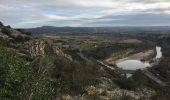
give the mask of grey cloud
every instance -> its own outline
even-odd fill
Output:
[[[112,26],[163,26],[161,25],[166,26],[166,25],[169,26],[170,24],[170,15],[166,14],[153,14],[149,13],[151,14],[142,14],[130,15],[126,15],[110,16],[105,17],[102,19],[109,19],[111,20],[105,21],[97,21],[90,24],[96,25],[103,26],[101,25]],[[116,19],[119,18],[119,20],[112,20],[112,19]]]
[[[169,24],[170,26],[170,18],[169,14],[165,14],[165,11],[170,11],[170,6],[164,6],[158,7],[160,6],[143,9],[138,8],[134,10],[132,5],[131,9],[127,8],[129,7],[131,3],[135,3],[137,5],[133,5],[136,6],[139,4],[144,4],[144,6],[148,4],[151,4],[163,2],[170,2],[169,0],[119,0],[122,3],[117,5],[119,6],[108,7],[107,9],[107,3],[105,7],[99,6],[93,6],[94,4],[99,5],[98,4],[97,2],[93,2],[93,5],[90,6],[86,5],[82,6],[75,2],[79,1],[83,1],[81,0],[0,0],[0,21],[2,21],[15,27],[34,27],[48,24],[49,25],[61,26],[78,25],[92,26],[96,25],[145,25],[143,24],[152,25],[159,25],[157,24],[165,25]],[[54,16],[59,16],[68,17],[68,19],[63,19],[59,20],[56,18],[49,19],[46,15],[50,14]],[[118,1],[118,0],[107,0],[105,1],[113,2]],[[124,4],[129,4],[129,6],[124,6]],[[91,2],[94,0],[88,0]],[[108,11],[111,10],[110,12]],[[98,17],[95,16],[100,16]]]
[[[169,2],[169,0],[127,0],[127,2],[140,3],[152,3],[165,2]]]

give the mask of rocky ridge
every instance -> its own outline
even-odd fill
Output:
[[[38,56],[42,56],[46,54],[50,51],[51,52],[57,55],[59,55],[67,58],[71,60],[72,60],[71,56],[64,53],[60,48],[56,46],[52,43],[47,40],[40,38],[36,38],[21,31],[14,29],[9,26],[4,26],[2,22],[0,22],[0,39],[8,43],[8,48],[14,51],[21,56],[23,56],[29,58],[34,59],[34,57]]]

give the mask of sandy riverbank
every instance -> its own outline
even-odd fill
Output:
[[[137,53],[124,58],[116,60],[116,61],[111,58],[106,59],[106,62],[110,64],[113,64],[122,62],[126,60],[145,60],[153,56],[154,54],[155,56],[155,49],[153,49],[146,51]]]

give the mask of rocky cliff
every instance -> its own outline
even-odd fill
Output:
[[[54,54],[62,56],[68,58],[70,60],[72,60],[72,57],[71,56],[64,53],[60,48],[56,46],[50,41],[44,40],[46,39],[42,39],[38,38],[40,39],[33,39],[29,41],[25,42],[23,46],[25,47],[25,51],[26,49],[28,53],[29,52],[32,58],[36,57],[37,56],[43,56],[49,53],[49,52]]]

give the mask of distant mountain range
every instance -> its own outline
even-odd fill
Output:
[[[27,29],[23,29],[24,31],[33,33],[34,34],[63,34],[80,33],[78,34],[85,33],[91,34],[98,33],[165,33],[170,32],[170,26],[157,26],[141,27],[61,27],[47,26],[44,26],[40,27]]]

